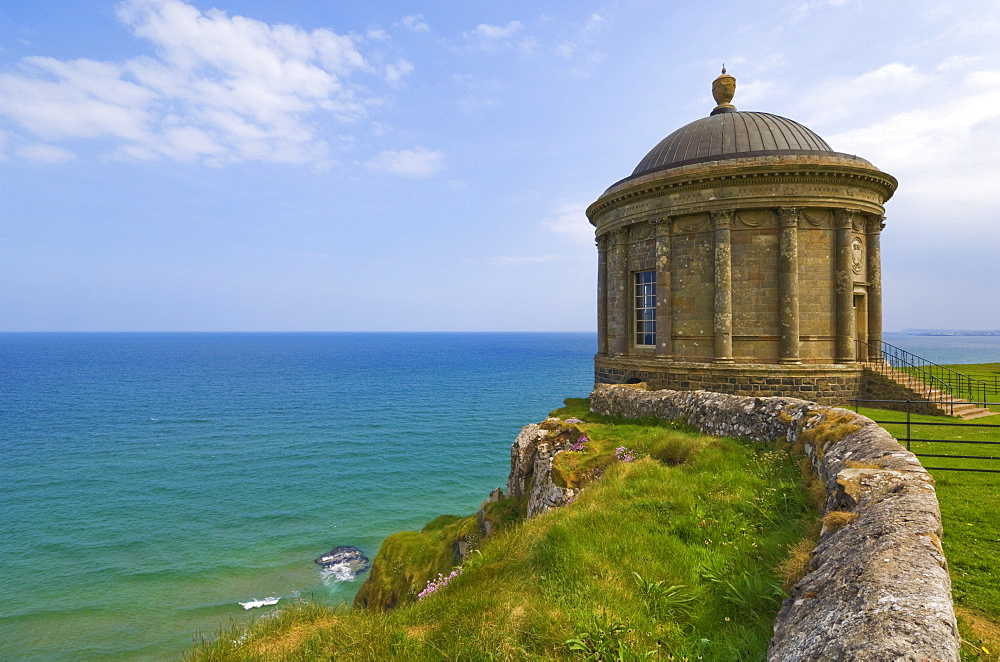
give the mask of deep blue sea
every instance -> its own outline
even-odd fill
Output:
[[[491,489],[506,482],[511,442],[522,425],[540,420],[567,397],[586,397],[591,387],[595,334],[494,334],[291,333],[282,334],[0,334],[0,660],[177,660],[197,630],[210,633],[228,620],[261,617],[294,598],[349,602],[365,576],[347,582],[323,574],[312,559],[339,545],[355,545],[373,558],[382,540],[392,532],[417,528],[442,513],[473,513]],[[278,604],[246,610],[241,604],[276,598]]]
[[[442,513],[472,513],[491,489],[506,482],[510,444],[522,425],[540,420],[567,397],[585,397],[592,384],[593,334],[0,334],[0,660],[176,660],[198,630],[208,634],[230,619],[262,617],[296,597],[334,602],[351,600],[365,575],[350,581],[322,573],[312,559],[338,545],[356,545],[372,557],[387,534],[420,526]],[[885,334],[888,342],[943,363],[1000,362],[1000,338],[925,337]],[[246,610],[242,605],[276,600],[277,604]]]

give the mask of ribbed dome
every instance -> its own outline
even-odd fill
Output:
[[[767,113],[734,111],[715,114],[692,122],[670,134],[651,150],[634,170],[632,177],[658,170],[699,162],[776,154],[835,153],[823,139],[808,128],[789,119]]]

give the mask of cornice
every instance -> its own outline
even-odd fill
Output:
[[[854,167],[842,164],[804,164],[768,164],[721,167],[707,171],[682,173],[627,182],[608,190],[586,210],[587,215],[593,225],[595,217],[608,209],[622,204],[660,197],[665,193],[677,191],[697,191],[728,184],[745,183],[829,184],[852,185],[876,190],[885,202],[891,197],[897,187],[897,180],[888,174],[873,168]]]

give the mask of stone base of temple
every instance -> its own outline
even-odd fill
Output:
[[[646,383],[650,389],[691,390],[703,390],[745,396],[784,396],[804,399],[827,405],[847,405],[852,398],[861,397],[863,368],[861,364],[821,364],[805,365],[693,363],[623,357],[610,357],[596,356],[595,361],[595,383]]]

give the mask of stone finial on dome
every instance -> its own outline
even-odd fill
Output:
[[[727,74],[725,66],[723,65],[721,75],[716,78],[713,82],[712,88],[713,96],[718,105],[712,110],[711,115],[715,115],[720,113],[733,112],[737,110],[735,106],[731,104],[736,88],[736,79],[731,75]]]

